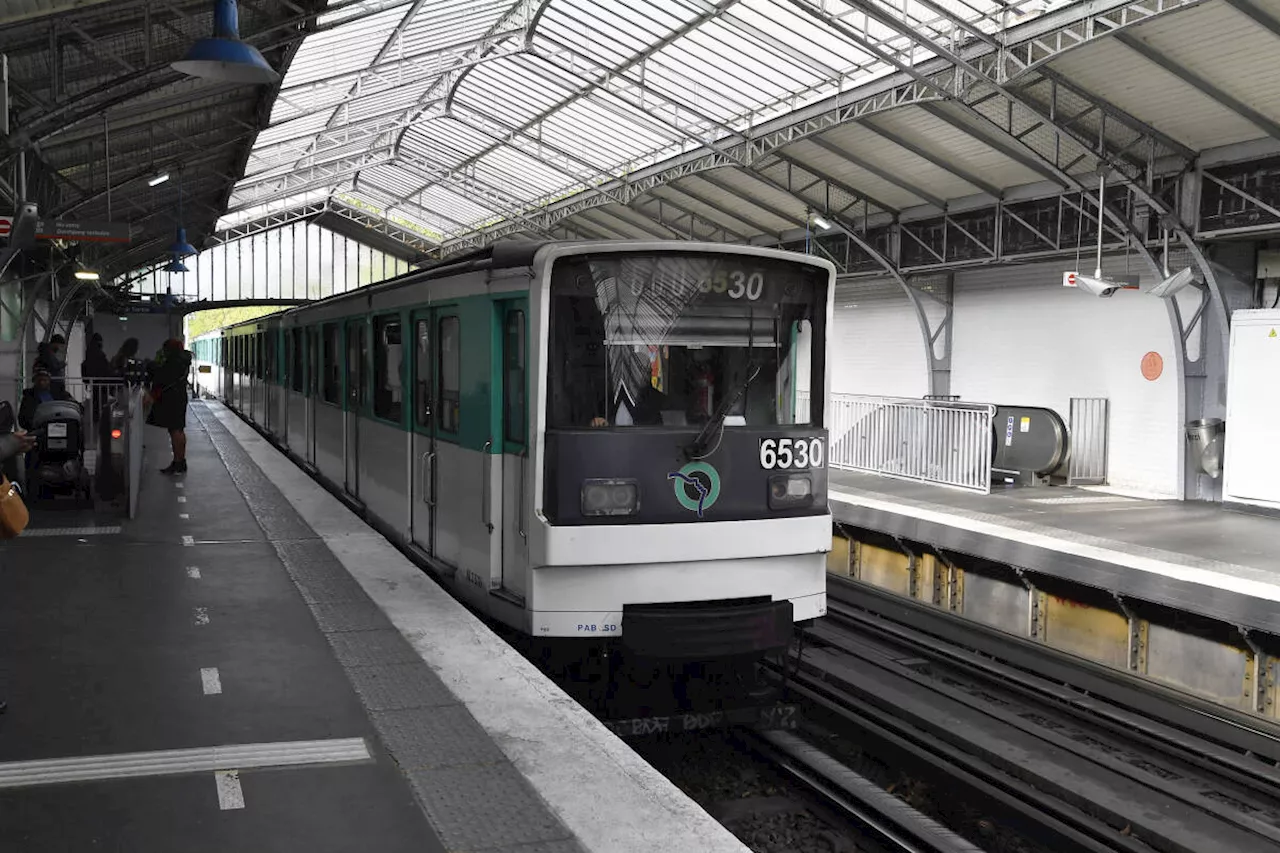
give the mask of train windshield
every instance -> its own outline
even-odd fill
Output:
[[[552,271],[548,384],[548,426],[552,428],[613,427],[691,427],[722,418],[726,427],[819,423],[821,394],[826,276],[819,268],[799,263],[747,255],[662,252],[571,256],[557,261]]]

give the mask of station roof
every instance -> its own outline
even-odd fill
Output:
[[[147,67],[207,31],[209,2],[83,4],[66,1],[75,11],[14,23],[0,37],[43,134],[41,155],[58,174],[93,173],[94,146],[101,157],[101,113],[137,129],[128,150],[111,143],[114,174],[159,145],[175,160],[192,161],[190,229],[228,234],[317,209],[358,228],[380,219],[379,239],[405,243],[405,257],[452,253],[506,237],[681,238],[776,242],[810,227],[815,214],[854,231],[885,221],[953,215],[984,205],[1094,186],[1100,165],[1130,182],[1176,173],[1242,146],[1280,153],[1280,32],[1280,0],[1100,0],[1048,3],[1043,0],[338,0],[327,4],[242,2],[243,33],[285,71],[277,91],[246,89],[222,92],[156,74],[133,99],[100,97],[70,109],[44,85],[51,25],[65,43],[61,86],[67,86],[66,57],[90,52],[97,77],[66,92],[122,85],[124,66]],[[147,9],[173,27],[142,45],[136,34]],[[77,210],[99,210],[98,180],[85,178]],[[164,244],[135,239],[129,262],[160,254]],[[138,201],[153,219],[165,220],[143,182]],[[59,5],[57,0],[30,0],[33,8]],[[44,103],[63,112],[41,118]],[[58,118],[84,116],[68,127]]]

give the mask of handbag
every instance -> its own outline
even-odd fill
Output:
[[[0,474],[0,539],[10,539],[19,536],[28,524],[29,518],[28,510],[16,487],[4,476]]]

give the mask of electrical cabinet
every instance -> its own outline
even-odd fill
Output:
[[[1280,310],[1241,310],[1233,313],[1230,340],[1223,501],[1251,504],[1280,510]]]

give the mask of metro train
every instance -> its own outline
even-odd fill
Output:
[[[787,648],[797,623],[823,616],[826,609],[825,555],[832,543],[827,481],[828,330],[831,326],[835,270],[825,259],[770,249],[705,243],[605,242],[502,243],[385,282],[202,336],[193,343],[201,389],[227,403],[476,609],[530,637],[609,639],[641,656],[711,659]]]

